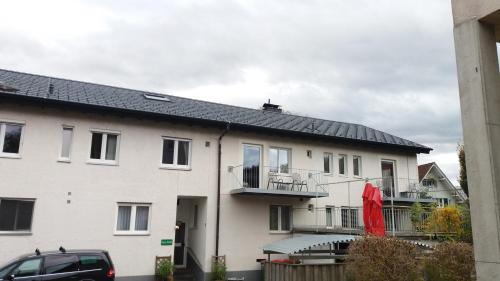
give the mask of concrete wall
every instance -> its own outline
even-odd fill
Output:
[[[497,16],[500,9],[500,1],[496,0],[453,0],[454,26],[454,32],[460,95],[469,191],[470,191],[471,213],[473,229],[476,266],[478,280],[500,280],[500,176],[500,151],[498,147],[500,140],[500,80],[496,42],[500,20]],[[486,17],[487,21],[479,22]]]

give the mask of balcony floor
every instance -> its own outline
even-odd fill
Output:
[[[233,189],[230,193],[233,195],[240,195],[263,196],[282,196],[287,197],[308,198],[316,198],[327,197],[330,195],[326,192],[318,192],[300,191],[278,190],[274,189],[254,188],[241,188],[237,189]]]

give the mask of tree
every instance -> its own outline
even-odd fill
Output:
[[[465,193],[468,197],[469,195],[467,177],[466,166],[465,155],[464,146],[463,144],[459,144],[457,149],[460,167],[459,183],[462,189]]]

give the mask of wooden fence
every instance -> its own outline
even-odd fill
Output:
[[[292,264],[272,262],[266,262],[264,265],[264,281],[346,281],[345,272],[346,265],[341,263],[335,264]]]

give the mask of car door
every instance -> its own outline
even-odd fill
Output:
[[[79,279],[78,264],[78,256],[71,254],[56,254],[52,255],[49,255],[45,257],[44,267],[43,271],[42,280],[65,280],[69,281],[73,280],[78,281]]]
[[[80,265],[79,265],[81,281],[92,281],[111,280],[106,278],[106,274],[109,268],[109,267],[101,254],[94,254],[88,253],[90,254],[80,254],[79,259]]]
[[[8,274],[5,280],[22,281],[37,281],[41,280],[41,274],[40,276],[41,271],[42,257],[38,257],[29,259],[19,262],[15,268]]]

